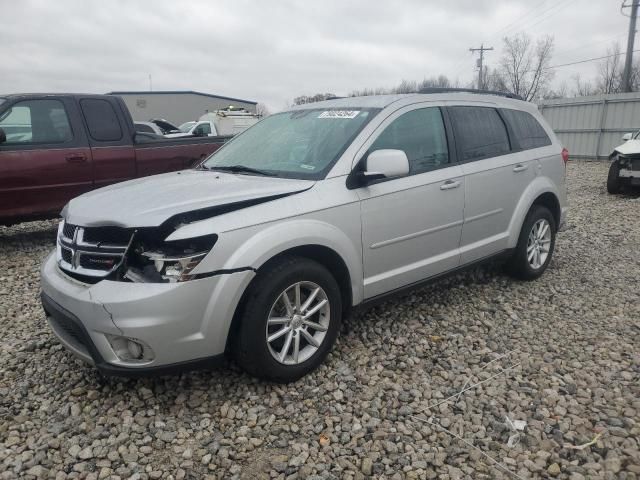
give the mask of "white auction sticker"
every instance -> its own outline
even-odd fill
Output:
[[[348,111],[328,110],[330,111],[325,111],[320,114],[317,118],[330,118],[351,119],[355,118],[361,111],[354,111],[352,110]]]

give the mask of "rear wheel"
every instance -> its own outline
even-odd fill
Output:
[[[315,261],[298,257],[284,257],[260,272],[248,293],[240,320],[240,326],[237,336],[235,354],[237,361],[244,370],[257,377],[282,382],[294,381],[318,367],[326,357],[333,346],[339,330],[342,309],[340,292],[337,282],[326,268]]]
[[[607,183],[607,190],[609,194],[616,194],[621,192],[622,188],[622,183],[619,176],[620,167],[617,159],[611,163],[608,174]]]
[[[517,278],[524,280],[532,280],[538,278],[546,269],[551,259],[555,247],[556,227],[555,219],[549,209],[541,205],[534,205],[530,210],[523,224],[515,251],[507,266],[508,271]]]

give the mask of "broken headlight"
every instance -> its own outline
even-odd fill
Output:
[[[208,235],[200,237],[173,241],[165,241],[159,244],[142,239],[133,246],[132,252],[125,278],[135,282],[178,282],[190,280],[196,278],[191,273],[212,248],[217,240],[217,235]]]

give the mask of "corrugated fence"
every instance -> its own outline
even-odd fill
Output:
[[[640,92],[633,93],[611,94],[552,100],[547,100],[538,105],[539,109],[570,153],[571,158],[607,158],[615,147],[623,143],[621,138],[624,133],[640,131]]]

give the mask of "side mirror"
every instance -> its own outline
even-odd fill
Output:
[[[6,142],[7,139],[5,131],[1,128],[0,129],[0,143],[2,143]]]
[[[376,179],[403,176],[409,174],[409,161],[404,151],[393,149],[382,149],[370,153],[366,160],[366,168],[363,175],[368,179]]]
[[[633,135],[632,133],[626,133],[622,136],[622,140],[626,142],[627,141],[632,139]]]
[[[350,189],[359,188],[379,179],[397,177],[407,175],[410,169],[408,159],[404,151],[393,149],[381,149],[370,153],[366,159],[364,171],[360,170],[354,170],[347,180],[347,187]]]

